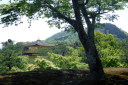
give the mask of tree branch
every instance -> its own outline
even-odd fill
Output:
[[[75,17],[77,24],[76,22],[77,28],[76,30],[80,31],[78,30],[80,29],[84,29],[81,16],[80,9],[79,5],[78,0],[72,0],[73,8],[75,16]]]
[[[82,4],[78,4],[81,6],[84,6],[88,4],[89,0],[86,0],[86,2]]]
[[[97,15],[105,14],[110,12],[112,11],[109,11],[105,12],[99,12],[94,15],[98,16]]]
[[[96,16],[95,15],[91,15],[89,18],[88,13],[85,7],[81,7],[81,10],[84,18],[87,25],[88,32],[88,36],[89,38],[94,38],[94,32],[95,18]],[[90,19],[91,17],[92,21],[91,23]],[[93,40],[95,39],[91,39]]]
[[[61,13],[54,7],[51,5],[46,1],[44,2],[47,4],[48,8],[52,10],[52,11],[56,13],[58,18],[66,20],[67,22],[73,26],[77,25],[76,24],[76,21],[67,17]]]
[[[91,17],[88,17],[87,11],[85,7],[81,7],[81,10],[86,23],[87,23],[87,27],[89,25],[91,25],[91,23],[89,19]]]

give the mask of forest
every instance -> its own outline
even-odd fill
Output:
[[[0,51],[0,74],[10,73],[17,72],[35,71],[42,70],[62,69],[88,69],[88,67],[85,51],[84,53],[84,49],[82,45],[78,39],[77,34],[72,32],[66,32],[62,31],[62,32],[56,34],[45,40],[45,42],[48,42],[55,45],[55,47],[49,48],[43,48],[38,51],[38,54],[35,54],[36,58],[30,60],[28,55],[24,56],[22,55],[24,47],[24,44],[28,42],[17,42],[15,45],[13,40],[9,39],[5,42],[2,43],[2,47],[3,47]],[[103,67],[128,67],[128,39],[127,37],[122,39],[123,38],[114,37],[114,35],[110,34],[106,34],[99,31],[95,32],[95,40],[96,46],[102,62]],[[118,35],[118,33],[114,34],[117,35]],[[121,29],[120,31],[120,32],[122,33]],[[126,36],[128,35],[123,34]],[[115,31],[117,29],[116,27]]]

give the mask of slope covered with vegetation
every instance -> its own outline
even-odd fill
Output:
[[[125,39],[126,38],[128,33],[122,30],[115,25],[110,23],[104,23],[104,26],[100,26],[100,28],[95,30],[98,31],[99,31],[106,34],[112,34],[116,37],[118,38]]]
[[[77,33],[71,32],[62,31],[62,32],[57,33],[54,35],[46,39],[45,41],[50,43],[54,43],[55,45],[55,43],[62,42],[67,44],[71,44],[79,40],[78,37]],[[104,23],[104,25],[102,26],[99,27],[101,28],[96,28],[95,31],[99,31],[106,34],[110,34],[114,35],[114,37],[122,39],[126,39],[126,38],[128,35],[128,33],[122,30],[116,26],[112,24],[108,23]]]
[[[45,41],[51,43],[55,43],[62,42],[66,44],[71,44],[78,40],[78,36],[77,33],[71,32],[62,31],[58,33],[57,33],[54,35],[46,39]]]

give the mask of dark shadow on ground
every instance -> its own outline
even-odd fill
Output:
[[[0,75],[0,85],[128,85],[128,71],[122,71],[121,69],[120,75],[110,74],[112,70],[112,67],[111,69],[107,69],[107,71],[105,68],[106,75],[106,79],[103,81],[91,81],[89,76],[89,71],[87,70],[59,70],[43,71],[39,71],[25,72],[21,72],[6,74]],[[123,70],[128,70],[128,68],[127,68]],[[125,77],[122,77],[122,75],[125,75]],[[116,70],[115,71],[116,73]]]

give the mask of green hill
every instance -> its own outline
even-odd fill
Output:
[[[78,37],[77,33],[70,32],[62,31],[58,33],[57,33],[54,35],[46,39],[45,41],[49,43],[54,44],[58,42],[62,42],[66,44],[71,44],[78,40]]]
[[[54,44],[57,42],[62,42],[67,44],[71,44],[79,40],[78,37],[77,33],[63,31],[61,32],[60,32],[50,37],[45,40],[47,42]],[[125,32],[121,30],[121,29],[114,25],[109,23],[104,23],[104,26],[99,27],[101,28],[96,28],[95,31],[99,31],[106,34],[112,34],[116,37],[118,38],[125,39],[127,37],[128,33]]]
[[[96,29],[95,31],[99,31],[106,34],[112,34],[116,37],[119,38],[124,39],[128,36],[125,35],[128,34],[128,33],[127,33],[119,28],[115,25],[108,23],[104,23],[104,26],[101,26],[100,29]]]

